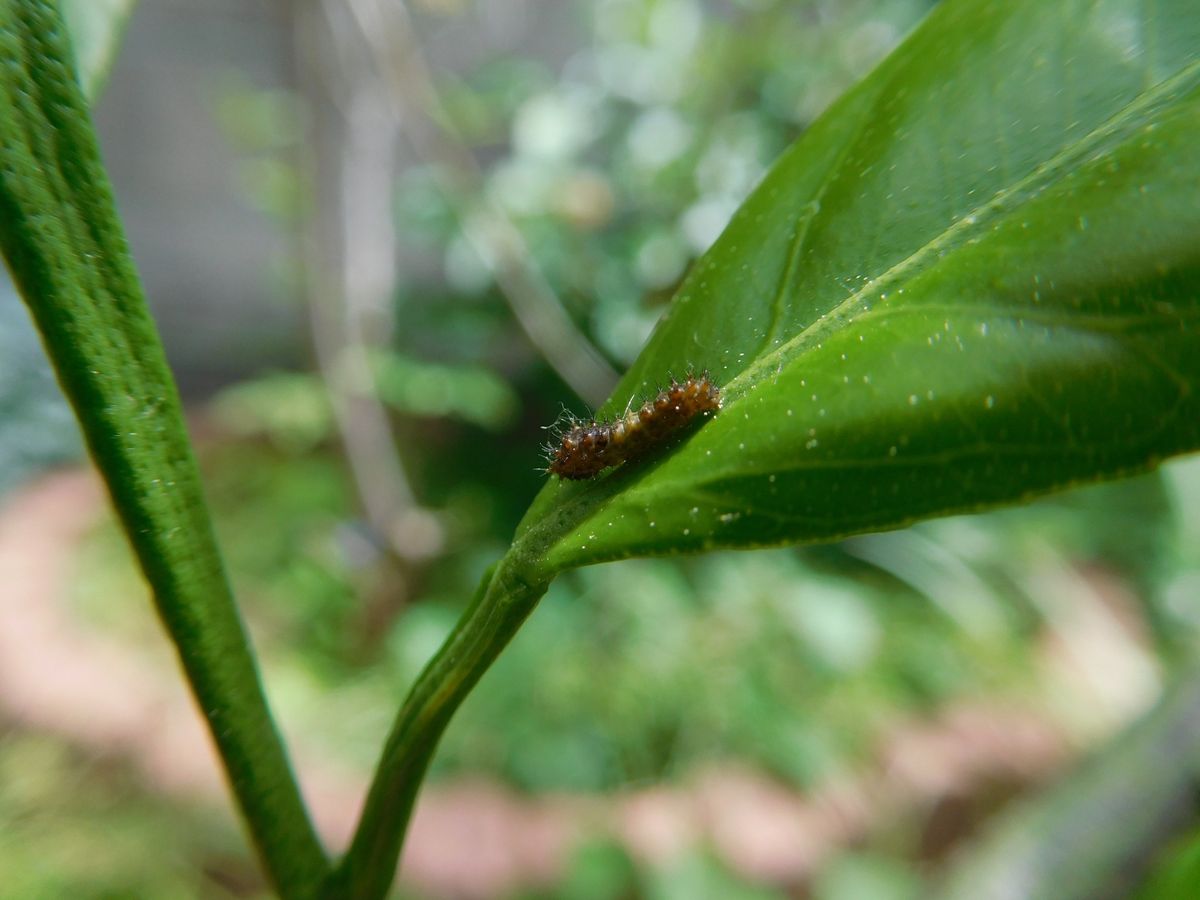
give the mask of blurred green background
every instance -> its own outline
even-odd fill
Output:
[[[912,27],[931,4],[922,0],[605,0],[421,0],[403,16],[378,14],[379,4],[142,0],[97,107],[98,124],[136,254],[188,404],[218,528],[272,697],[325,834],[342,841],[392,715],[416,673],[446,635],[485,567],[499,556],[540,481],[542,431],[565,409],[584,414],[635,356],[680,279],[777,154]],[[814,897],[823,900],[898,900],[923,896],[927,879],[1006,807],[1043,786],[1153,703],[1169,666],[1196,646],[1200,581],[1200,463],[1185,459],[1154,475],[1062,495],[1019,510],[944,520],[833,546],[602,566],[564,576],[448,729],[396,889],[400,897]],[[79,443],[21,308],[7,287],[0,296],[0,563],[9,568],[7,661],[0,661],[0,881],[19,897],[256,897],[265,890],[212,768],[204,736],[177,724],[193,716],[138,575],[94,488],[77,474]]]

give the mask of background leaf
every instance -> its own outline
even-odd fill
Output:
[[[1172,837],[1196,822],[1195,793],[1200,744],[1200,672],[1194,660],[1182,668],[1158,705],[1065,781],[1005,815],[949,869],[936,896],[941,900],[973,898],[1036,900],[1096,900],[1131,896],[1150,862]],[[1143,897],[1169,898],[1195,895],[1194,876],[1186,893],[1173,893],[1172,887],[1196,867],[1196,851],[1193,845],[1171,858],[1146,887]]]
[[[1200,129],[1200,14],[1184,1],[1159,4],[965,0],[943,4],[868,78],[838,102],[780,160],[682,286],[671,310],[602,413],[612,413],[675,373],[706,367],[724,387],[725,408],[671,451],[585,483],[550,482],[534,504],[518,535],[547,572],[631,555],[819,540],[902,525],[922,517],[1007,502],[1078,482],[1140,469],[1200,444],[1200,356],[1194,352],[1198,316],[1200,192],[1192,161]]]
[[[70,32],[80,78],[85,93],[92,101],[97,96],[116,54],[124,28],[137,0],[62,0],[63,15]]]

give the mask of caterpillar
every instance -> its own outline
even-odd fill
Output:
[[[721,408],[721,393],[706,372],[697,377],[690,374],[682,381],[672,380],[669,386],[636,409],[627,409],[623,415],[611,421],[574,422],[558,439],[547,447],[548,466],[546,472],[565,479],[580,480],[593,477],[605,469],[642,456],[663,443],[699,416],[715,412]]]

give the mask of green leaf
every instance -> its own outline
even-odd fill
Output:
[[[612,415],[674,374],[706,368],[724,389],[724,407],[715,417],[651,457],[580,484],[551,479],[524,519],[516,548],[539,578],[579,565],[638,555],[814,541],[904,525],[920,518],[1016,501],[1050,490],[1150,467],[1164,457],[1200,447],[1200,241],[1200,182],[1194,165],[1200,137],[1200,10],[1191,0],[1076,2],[953,0],[942,4],[875,72],[838,102],[781,158],[682,286],[669,313],[602,413]]]
[[[94,100],[102,86],[120,44],[120,39],[137,0],[62,0],[62,12],[72,39],[79,76],[86,95]]]
[[[1197,885],[1200,881],[1200,828],[1194,827],[1190,833],[1164,851],[1164,860],[1156,865],[1147,880],[1135,895],[1136,900],[1193,900]]]

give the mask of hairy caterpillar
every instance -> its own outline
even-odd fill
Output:
[[[639,457],[658,446],[697,417],[721,409],[721,391],[704,372],[698,377],[690,375],[682,381],[672,380],[670,386],[636,409],[627,409],[624,415],[611,421],[574,422],[557,442],[546,447],[549,464],[546,471],[566,479],[579,480],[593,477],[605,469]]]

